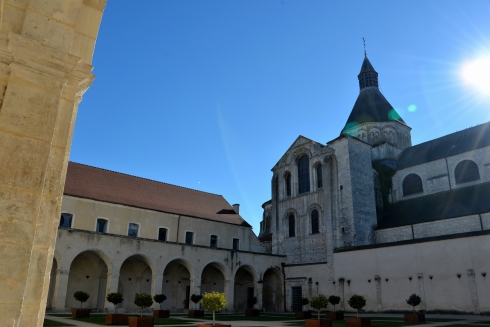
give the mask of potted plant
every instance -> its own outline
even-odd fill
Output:
[[[350,317],[346,318],[346,327],[369,327],[371,326],[370,322],[370,318],[359,318],[359,310],[363,308],[366,304],[366,301],[364,297],[359,295],[353,295],[348,301],[349,306],[350,306],[357,311],[357,316],[356,318]]]
[[[254,306],[257,302],[257,297],[255,296],[253,297],[249,297],[247,300],[247,308],[245,311],[245,315],[248,316],[259,316],[260,312],[258,309],[255,309],[253,308]]]
[[[190,298],[191,300],[195,305],[193,310],[189,309],[188,312],[188,317],[193,317],[195,318],[204,317],[204,310],[198,310],[197,307],[203,296],[202,295],[192,294]]]
[[[321,294],[318,294],[318,295],[312,298],[310,302],[310,307],[318,311],[318,318],[316,319],[306,319],[305,322],[305,327],[332,327],[332,321],[327,319],[320,319],[320,311],[327,308],[329,302],[325,295]]]
[[[167,299],[166,295],[162,294],[156,294],[153,298],[154,302],[158,303],[160,305],[160,309],[158,310],[153,310],[153,317],[156,318],[168,318],[169,316],[169,310],[162,310],[161,307],[161,303]]]
[[[201,304],[204,309],[212,312],[213,317],[213,321],[212,325],[214,326],[216,324],[215,319],[215,312],[223,309],[226,305],[226,299],[224,293],[214,292],[209,293],[204,293],[202,299]],[[210,326],[210,324],[198,324],[198,327],[205,327]],[[231,325],[227,324],[218,324],[222,327],[231,327]]]
[[[333,305],[334,307],[334,312],[327,312],[326,315],[327,319],[336,320],[344,320],[344,313],[340,311],[338,313],[335,309],[335,306],[339,304],[341,299],[339,296],[331,295],[328,299],[329,303]]]
[[[73,295],[75,299],[81,303],[81,305],[80,309],[72,309],[72,317],[75,318],[86,318],[90,316],[90,309],[83,309],[83,303],[87,301],[88,300],[90,296],[88,293],[81,291],[76,291]]]
[[[140,307],[141,311],[140,317],[134,316],[129,317],[129,327],[154,327],[154,317],[143,317],[143,313],[144,309],[153,305],[153,300],[150,294],[142,293],[140,294],[136,293],[135,295],[134,304],[139,307]]]
[[[415,306],[419,305],[421,302],[421,297],[415,294],[413,294],[406,300],[407,304],[411,305],[413,309],[413,313],[410,313],[404,314],[404,318],[405,322],[414,323],[425,323],[425,314],[421,313],[416,313],[415,310]]]
[[[311,318],[311,313],[309,310],[305,311],[304,308],[304,306],[309,304],[309,302],[308,298],[302,298],[301,302],[303,311],[296,311],[295,314],[295,318],[298,319],[307,319]]]
[[[125,314],[108,313],[107,315],[106,313],[106,324],[109,325],[127,325],[128,323],[128,316],[129,315]],[[121,293],[109,293],[106,297],[107,301],[113,304],[114,306],[114,310],[116,310],[116,305],[123,302],[123,297]]]
[[[301,301],[302,307],[302,311],[295,311],[295,318],[298,319],[307,319],[311,318],[311,311],[309,310],[304,310],[304,306],[308,305],[309,303],[309,302],[308,298],[302,298]]]

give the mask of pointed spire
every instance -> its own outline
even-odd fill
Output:
[[[370,87],[378,87],[378,73],[377,73],[367,57],[364,38],[363,37],[364,45],[364,55],[365,55],[361,69],[361,70],[358,76],[359,84],[361,92],[364,88]]]

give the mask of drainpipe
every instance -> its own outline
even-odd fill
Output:
[[[285,271],[284,266],[285,268],[285,263],[283,262],[281,263],[281,267],[283,278],[283,306],[284,312],[287,312],[286,307],[286,280]]]

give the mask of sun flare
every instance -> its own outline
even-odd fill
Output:
[[[479,59],[467,63],[463,66],[462,71],[462,76],[464,81],[468,84],[474,86],[486,95],[490,95],[490,57],[487,57]]]

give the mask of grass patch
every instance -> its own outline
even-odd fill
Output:
[[[70,314],[46,314],[46,316],[62,317],[72,317],[72,315]]]
[[[195,324],[200,321],[195,320],[175,318],[155,318],[154,320],[154,324],[157,325],[178,325]],[[101,325],[106,325],[106,320],[105,314],[103,315],[99,315],[95,316],[95,315],[88,318],[79,318],[75,320],[79,321],[96,324]],[[127,317],[135,316],[139,317],[140,316],[135,314],[131,314]],[[143,315],[144,317],[149,315]]]
[[[59,322],[47,319],[44,319],[43,327],[44,326],[75,326],[67,323]]]
[[[225,314],[220,315],[216,315],[216,321],[276,321],[295,320],[293,315],[269,315],[251,316],[239,315]],[[205,314],[204,319],[207,320],[212,320],[212,315],[208,314]]]

